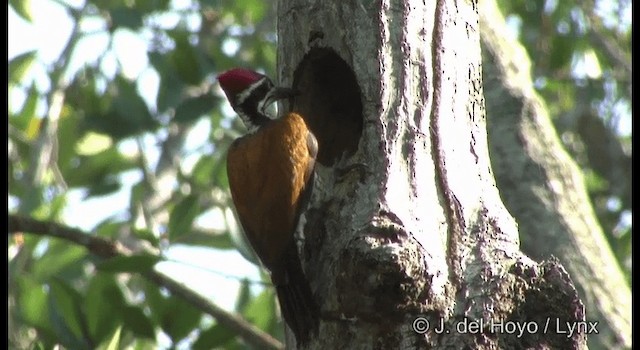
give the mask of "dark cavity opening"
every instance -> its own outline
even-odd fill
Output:
[[[302,60],[296,69],[292,87],[300,92],[293,101],[293,110],[303,116],[308,126],[317,138],[319,147],[317,161],[326,166],[331,166],[344,154],[351,156],[357,149],[361,135],[363,122],[361,93],[355,75],[347,63],[332,50],[325,48],[313,48]]]

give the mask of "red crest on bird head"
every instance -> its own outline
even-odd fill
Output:
[[[268,123],[272,119],[267,114],[265,110],[269,105],[280,100],[293,97],[296,93],[293,89],[274,86],[273,82],[266,76],[251,70],[240,68],[234,68],[223,73],[218,76],[218,80],[229,101],[230,105],[239,116],[247,127],[250,133],[255,132],[259,127]]]
[[[257,72],[242,68],[234,68],[223,73],[218,76],[218,80],[228,99],[231,101],[240,93],[247,89],[248,87],[257,82],[265,76]]]

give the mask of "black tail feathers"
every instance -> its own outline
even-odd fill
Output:
[[[317,303],[314,299],[310,286],[302,270],[299,259],[295,259],[298,261],[289,261],[283,267],[283,274],[272,275],[283,318],[294,334],[298,345],[303,345],[308,342],[312,333],[317,334],[319,322],[319,308]]]

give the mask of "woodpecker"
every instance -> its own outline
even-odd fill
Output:
[[[317,332],[319,310],[302,268],[294,236],[300,215],[308,202],[313,187],[314,169],[318,148],[317,141],[299,114],[287,113],[280,118],[272,119],[266,113],[267,107],[278,100],[293,97],[294,90],[275,86],[267,76],[247,69],[234,68],[219,75],[218,80],[231,105],[248,129],[248,133],[233,142],[227,154],[227,170],[231,195],[241,224],[248,240],[264,266],[270,271],[284,320],[294,333],[297,343],[301,345],[307,343],[311,332]]]

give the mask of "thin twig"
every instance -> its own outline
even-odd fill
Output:
[[[163,261],[182,265],[188,267],[196,269],[213,274],[217,275],[226,279],[234,280],[238,282],[243,282],[245,281],[253,285],[259,285],[265,287],[273,287],[273,283],[262,281],[251,280],[235,275],[228,274],[218,270],[215,270],[181,260],[173,259],[169,258],[165,258]]]
[[[165,288],[173,294],[182,298],[199,309],[215,318],[220,323],[237,334],[248,343],[260,349],[284,349],[282,343],[235,314],[231,314],[180,283],[157,271],[152,270],[142,275],[156,284]],[[131,251],[120,243],[60,224],[52,222],[36,220],[28,217],[9,214],[8,219],[8,234],[25,233],[60,238],[85,247],[94,255],[106,258],[131,255]]]
[[[66,90],[68,83],[64,76],[69,67],[71,60],[71,56],[80,37],[80,20],[86,7],[76,11],[68,7],[66,8],[74,18],[73,25],[69,39],[55,63],[52,66],[51,79],[52,87],[46,98],[48,103],[48,112],[44,115],[39,132],[38,136],[35,142],[31,160],[25,176],[25,182],[28,187],[36,187],[41,183],[46,170],[57,162],[57,140],[58,122],[64,103],[66,94]],[[54,176],[62,190],[66,190],[66,184],[60,176],[60,172],[54,170]]]

